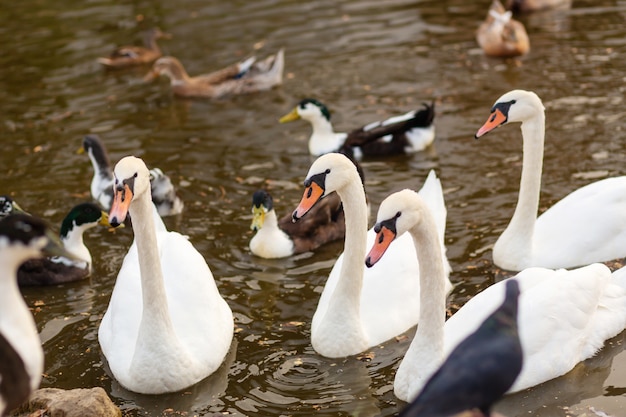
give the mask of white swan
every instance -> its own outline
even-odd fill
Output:
[[[616,335],[626,327],[626,289],[623,282],[613,278],[609,269],[604,264],[592,264],[572,271],[537,268],[526,269],[515,276],[520,286],[518,325],[524,356],[523,370],[508,393],[519,391],[555,378],[568,372],[578,363],[594,355],[603,345],[606,340]],[[503,301],[505,280],[492,285],[472,298],[444,324],[445,310],[445,279],[434,220],[423,200],[413,191],[405,190],[391,195],[381,203],[375,228],[379,234],[366,260],[369,265],[377,262],[393,239],[408,231],[412,235],[419,259],[421,284],[421,318],[416,334],[399,367],[394,382],[394,391],[397,397],[408,402],[417,395],[427,379],[452,349],[469,334],[476,330],[482,321]]]
[[[109,218],[112,225],[122,223],[130,210],[135,240],[124,260],[115,285],[108,308],[102,320],[98,334],[100,345],[114,376],[124,388],[138,393],[155,394],[179,391],[200,381],[215,371],[221,364],[230,347],[233,334],[233,317],[229,306],[220,295],[211,272],[202,256],[187,239],[178,233],[166,231],[163,225],[155,225],[154,206],[151,202],[149,171],[141,158],[125,157],[115,167],[115,197]]]
[[[504,269],[516,271],[535,266],[549,268],[567,268],[626,257],[626,176],[610,178],[592,183],[577,190],[565,197],[537,218],[541,181],[545,128],[544,108],[539,97],[533,91],[513,90],[500,97],[494,105],[489,120],[476,132],[476,139],[499,126],[511,122],[520,122],[523,138],[523,163],[518,203],[510,223],[494,245],[493,252],[494,263]]]
[[[312,165],[307,176],[303,198],[293,214],[294,221],[299,219],[321,198],[335,190],[343,202],[346,224],[344,253],[339,257],[330,273],[312,320],[311,331],[311,343],[316,352],[327,357],[342,357],[360,353],[370,347],[386,341],[414,326],[418,321],[420,312],[418,295],[420,290],[419,269],[414,249],[409,237],[402,239],[386,260],[376,268],[365,271],[363,262],[367,246],[372,244],[376,233],[367,230],[367,207],[364,189],[355,165],[343,154],[331,153],[319,157]],[[441,184],[432,170],[421,191],[437,218],[439,244],[443,249],[443,237],[445,229],[446,211]],[[442,261],[447,265],[446,275],[450,269],[442,250]],[[446,287],[451,290],[451,284],[446,280]]]

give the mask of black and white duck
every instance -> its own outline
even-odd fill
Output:
[[[105,210],[109,210],[112,204],[113,198],[113,175],[110,161],[104,145],[102,141],[98,135],[90,134],[83,137],[83,146],[79,149],[79,153],[87,153],[91,161],[94,171],[90,189],[92,196]],[[159,168],[155,168],[150,171],[151,179],[151,184],[152,200],[155,205],[160,216],[166,216],[175,215],[181,213],[184,207],[184,203],[177,195],[170,178],[166,175]]]
[[[10,214],[15,213],[26,213],[19,205],[18,203],[13,200],[13,198],[7,195],[0,195],[0,219]]]
[[[332,125],[330,112],[324,104],[315,99],[308,98],[303,100],[289,113],[280,118],[280,124],[300,119],[308,121],[312,126],[313,131],[308,143],[309,153],[316,156],[341,150],[351,150],[356,158],[364,156],[381,156],[403,154],[408,154],[421,151],[433,143],[435,136],[434,118],[435,114],[434,104],[424,104],[423,108],[384,120],[371,123],[346,133],[339,133],[335,132]]]

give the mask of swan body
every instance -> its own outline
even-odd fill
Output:
[[[19,213],[8,215],[0,220],[0,416],[4,416],[27,399],[31,392],[39,387],[43,370],[44,356],[35,321],[24,300],[17,285],[17,270],[20,264],[31,258],[41,257],[44,253],[71,256],[56,243],[44,222],[27,214]]]
[[[98,135],[91,134],[83,137],[83,146],[79,149],[79,153],[87,153],[92,165],[94,172],[90,187],[91,195],[104,209],[109,210],[112,204],[113,198],[113,174],[110,161],[105,147],[102,141]],[[170,178],[166,175],[158,168],[153,168],[150,172],[152,202],[156,205],[159,216],[165,216],[176,215],[181,213],[184,207],[184,203],[177,195]]]
[[[146,32],[145,37],[145,46],[122,46],[117,48],[107,57],[101,57],[97,59],[99,63],[108,68],[112,68],[116,69],[129,67],[138,65],[149,64],[163,55],[157,43],[158,39],[171,37],[171,35],[161,31],[159,28],[154,28]]]
[[[66,250],[73,255],[72,259],[62,256],[47,257],[31,259],[23,263],[18,270],[17,276],[19,286],[52,285],[76,281],[87,278],[91,274],[92,264],[92,258],[89,250],[84,243],[83,236],[84,232],[99,225],[110,226],[107,213],[102,211],[95,203],[82,203],[72,208],[63,220],[60,231],[60,240]]]
[[[479,45],[484,51],[485,55],[499,57],[511,57],[523,55],[529,52],[530,48],[530,41],[524,25],[520,22],[512,18],[512,11],[506,11],[499,0],[493,0],[485,20],[478,28],[476,34],[476,40]]]
[[[364,156],[379,156],[419,152],[431,145],[435,138],[434,115],[434,104],[425,104],[423,109],[410,111],[403,115],[393,117],[383,121],[374,122],[349,132],[338,133],[334,131],[330,120],[331,116],[327,107],[317,100],[308,98],[303,100],[289,113],[280,118],[280,123],[285,123],[299,119],[304,119],[311,124],[313,131],[308,143],[309,152],[316,157],[330,152],[349,151],[357,158]]]
[[[268,90],[282,83],[284,67],[284,50],[280,49],[276,55],[272,55],[259,62],[252,58],[240,63],[231,65],[208,74],[189,76],[182,64],[177,58],[169,56],[159,58],[154,64],[150,73],[146,75],[145,80],[149,81],[161,75],[169,77],[172,91],[177,96],[194,98],[222,98],[227,96],[251,93]]]
[[[376,268],[365,271],[363,262],[367,246],[373,243],[375,232],[367,229],[367,207],[363,185],[354,163],[343,154],[329,153],[318,158],[312,165],[307,176],[303,198],[293,214],[294,220],[298,220],[321,198],[335,190],[343,202],[346,225],[344,252],[337,260],[331,271],[312,320],[311,331],[311,343],[316,352],[327,357],[343,357],[360,353],[370,347],[384,342],[414,326],[420,318],[419,300],[418,296],[420,288],[418,263],[410,237],[402,239],[387,259]],[[438,242],[441,253],[441,263],[446,265],[444,276],[448,276],[450,269],[444,254],[443,237],[445,229],[446,211],[441,184],[432,170],[420,191],[437,217]],[[450,282],[444,277],[446,292],[452,288]]]
[[[117,278],[110,302],[99,329],[98,336],[101,347],[114,377],[128,390],[146,394],[159,394],[179,391],[198,382],[214,372],[221,364],[230,347],[233,334],[233,317],[229,306],[220,295],[211,271],[202,256],[185,237],[178,233],[165,230],[164,224],[155,224],[154,207],[151,203],[149,172],[141,158],[125,157],[115,167],[116,197],[109,217],[112,225],[120,224],[126,216],[126,210],[130,211],[135,239],[125,258]]]
[[[314,250],[326,243],[343,238],[345,234],[345,224],[342,204],[340,198],[335,194],[329,196],[316,205],[308,214],[306,218],[296,223],[292,222],[292,215],[288,214],[278,219],[273,205],[273,199],[267,191],[257,190],[253,196],[252,208],[253,218],[250,228],[256,232],[250,241],[249,247],[252,253],[260,257],[271,259],[287,257],[296,254]]]
[[[520,289],[518,325],[523,354],[523,369],[508,393],[516,392],[542,383],[567,373],[578,363],[594,355],[603,345],[605,341],[621,332],[626,326],[626,289],[623,280],[615,279],[604,264],[592,264],[570,271],[563,269],[527,268],[512,278],[518,281]],[[420,277],[422,281],[420,324],[414,338],[399,367],[394,382],[394,392],[398,398],[408,402],[415,397],[434,370],[459,342],[476,329],[489,313],[502,303],[506,280],[494,284],[472,298],[444,324],[445,306],[444,276],[437,254],[438,247],[435,237],[437,233],[424,202],[413,192],[405,190],[391,195],[380,204],[376,227],[379,234],[367,260],[369,264],[380,258],[395,236],[408,231],[413,237],[420,262]],[[389,230],[396,230],[390,236]]]
[[[518,202],[513,216],[508,226],[495,243],[493,250],[494,263],[503,269],[516,271],[535,266],[555,269],[575,267],[592,263],[609,261],[626,256],[626,176],[610,178],[592,183],[573,192],[537,217],[541,184],[545,129],[544,107],[539,97],[531,91],[514,90],[505,94],[496,101],[489,119],[476,133],[476,139],[499,126],[512,122],[521,122],[523,141],[523,161]]]

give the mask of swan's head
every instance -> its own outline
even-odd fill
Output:
[[[353,181],[361,181],[356,165],[346,155],[339,153],[331,153],[320,156],[312,165],[304,182],[305,189],[301,201],[291,216],[294,222],[304,215],[322,198],[334,191],[338,191]]]
[[[257,231],[262,228],[265,221],[265,217],[267,213],[273,210],[273,200],[270,194],[263,190],[258,190],[253,194],[252,203],[252,209],[253,219],[250,227],[252,231]]]
[[[540,98],[533,91],[517,90],[513,90],[501,96],[492,107],[490,115],[488,119],[475,135],[476,140],[477,139],[494,129],[510,122],[524,122],[535,117],[539,114],[543,114],[544,107]]]
[[[368,267],[372,266],[380,260],[390,245],[395,239],[419,224],[423,217],[423,211],[425,204],[420,196],[413,190],[407,189],[394,193],[387,197],[381,204],[378,211],[377,222],[374,227],[376,234],[375,242],[366,258],[365,262]]]
[[[123,223],[128,213],[131,202],[138,197],[150,192],[150,174],[148,168],[142,160],[133,156],[127,156],[119,161],[115,167],[114,172],[114,200],[109,215],[109,221],[112,226],[116,227]]]
[[[318,119],[325,119],[330,122],[330,113],[327,107],[316,99],[307,98],[303,100],[289,113],[283,116],[279,120],[280,123],[285,123],[299,119],[303,119],[312,122]]]

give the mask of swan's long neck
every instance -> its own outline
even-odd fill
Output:
[[[437,228],[434,219],[424,205],[422,221],[410,230],[414,243],[419,263],[420,283],[420,313],[419,324],[413,340],[396,375],[396,380],[404,380],[403,383],[394,384],[396,390],[408,390],[397,394],[401,398],[414,398],[428,379],[436,370],[443,361],[444,349],[444,332],[446,305],[446,279],[442,257],[441,245],[438,236]]]
[[[532,255],[533,235],[539,204],[543,158],[545,130],[545,112],[538,112],[536,116],[523,122],[521,128],[523,139],[523,162],[518,201],[514,214],[509,224],[494,247],[494,261],[498,254],[498,246],[503,244],[510,249],[505,256],[510,259],[518,259],[522,260]],[[508,268],[506,263],[499,262],[500,267]],[[512,266],[509,269],[519,269]]]
[[[341,320],[347,327],[358,330],[358,334],[363,334],[360,317],[360,299],[365,265],[364,261],[367,249],[367,206],[364,189],[359,177],[349,182],[347,186],[337,191],[344,205],[346,227],[343,262],[341,267],[340,278],[330,301],[327,316],[335,320]]]
[[[151,335],[158,335],[159,339],[165,340],[176,336],[175,334],[170,316],[164,283],[153,214],[154,210],[149,191],[139,196],[131,203],[130,210],[132,225],[135,236],[135,242],[137,246],[142,290],[143,312],[140,328],[140,336],[138,340],[142,340],[141,333],[147,331]]]

